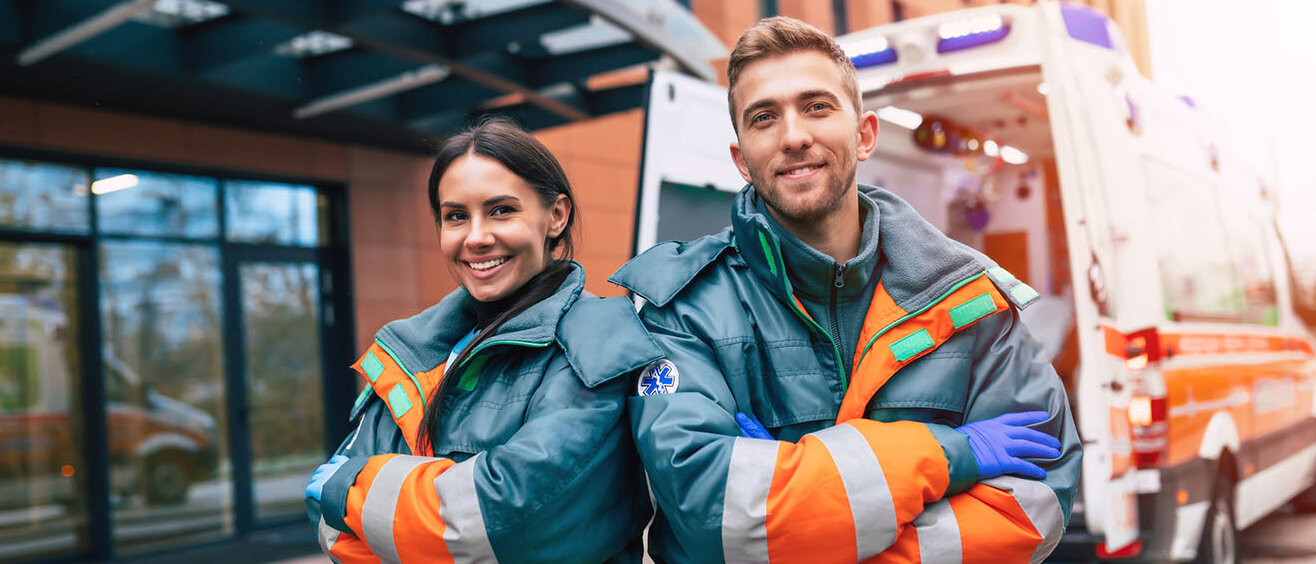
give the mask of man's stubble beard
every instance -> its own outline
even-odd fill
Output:
[[[758,175],[751,172],[751,178],[758,194],[764,201],[768,208],[774,212],[779,218],[791,223],[801,224],[822,221],[842,208],[845,197],[851,184],[856,180],[857,162],[851,162],[839,177],[829,177],[825,180],[828,184],[824,199],[813,206],[794,206],[790,198],[780,197],[781,187],[775,187],[770,193],[761,188],[766,185]]]

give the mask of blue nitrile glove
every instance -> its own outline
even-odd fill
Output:
[[[742,436],[749,438],[771,440],[775,440],[766,430],[764,426],[752,415],[747,415],[743,413],[736,413],[735,418],[742,432]]]
[[[343,455],[334,455],[328,461],[315,469],[305,491],[305,499],[309,519],[318,524],[320,513],[320,500],[324,485],[349,458]]]
[[[1027,427],[1047,420],[1050,416],[1045,410],[1004,414],[994,418],[970,423],[955,429],[969,437],[969,443],[978,467],[979,480],[1010,474],[1037,479],[1044,479],[1047,473],[1037,465],[1021,458],[1058,458],[1061,442],[1053,436]]]

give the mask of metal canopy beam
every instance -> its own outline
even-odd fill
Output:
[[[535,69],[532,84],[539,87],[547,86],[564,82],[575,82],[603,72],[610,71],[650,62],[657,59],[660,55],[651,49],[634,42],[622,44],[606,46],[534,62],[531,66]]]
[[[674,37],[660,26],[631,11],[616,0],[557,0],[564,3],[599,15],[611,23],[629,32],[641,43],[670,56],[686,71],[700,78],[710,81],[716,80],[715,71],[709,63],[693,51],[678,37]]]
[[[94,15],[66,27],[33,43],[18,54],[17,59],[19,65],[28,66],[68,49],[123,24],[138,13],[150,9],[156,0],[129,0],[116,3]]]
[[[327,31],[350,38],[358,45],[423,64],[440,64],[449,68],[452,74],[502,93],[518,93],[534,104],[569,120],[581,120],[591,116],[579,108],[541,94],[515,79],[492,73],[478,65],[489,64],[487,60],[478,61],[474,64],[447,56],[442,27],[394,9],[376,12],[343,21],[331,21],[322,14],[307,16],[300,10],[286,9],[291,0],[229,0],[228,4],[234,9],[296,26]],[[297,4],[320,4],[308,2],[297,2]]]

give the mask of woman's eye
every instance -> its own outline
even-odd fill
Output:
[[[496,216],[499,215],[503,215],[514,212],[515,209],[509,206],[497,206],[491,210],[490,215]]]
[[[443,220],[449,222],[454,222],[461,221],[467,218],[465,212],[453,211],[444,215]]]

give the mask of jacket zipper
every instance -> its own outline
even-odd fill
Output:
[[[835,266],[833,287],[830,292],[829,309],[829,315],[833,341],[839,343],[842,336],[840,332],[837,307],[838,305],[838,295],[844,286],[844,277],[845,267],[839,264]],[[846,366],[843,364],[839,367],[845,372]]]
[[[784,262],[779,260],[774,256],[768,256],[769,261],[775,260],[783,265],[778,273],[786,289],[789,300],[789,306],[804,322],[826,338],[833,351],[837,365],[838,375],[841,381],[843,390],[848,390],[848,376],[844,367],[840,352],[835,341],[826,330],[810,317],[800,306],[796,305],[791,288],[784,266]],[[779,243],[775,235],[769,233],[764,239],[772,239],[771,249],[765,247],[764,252],[779,253],[778,249]]]

